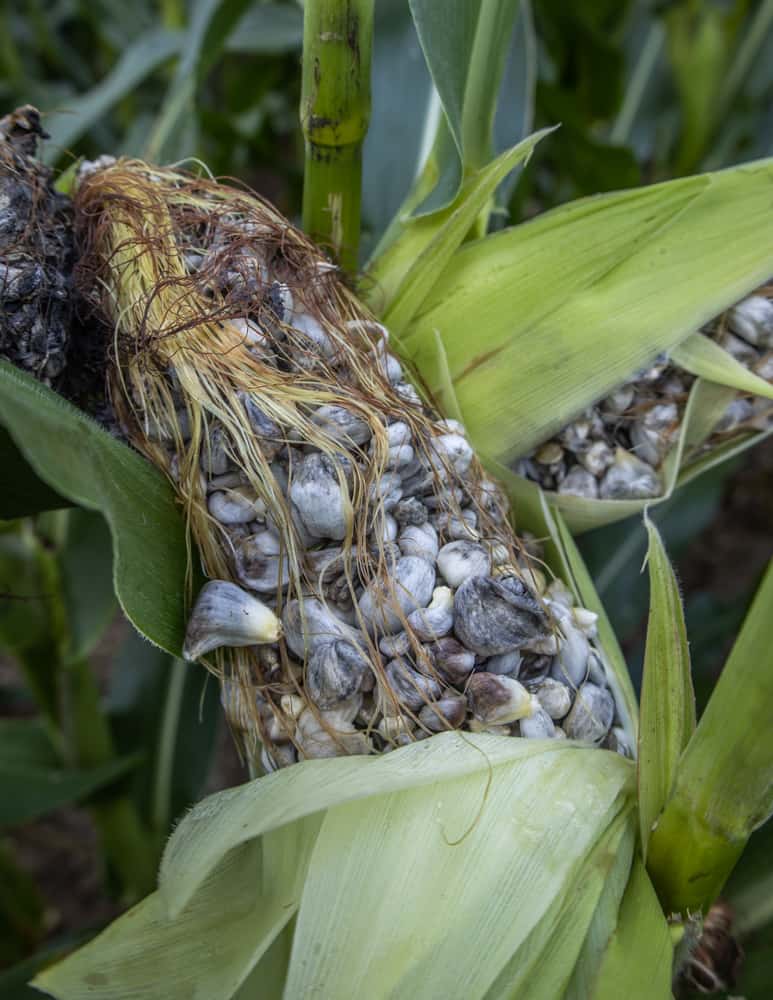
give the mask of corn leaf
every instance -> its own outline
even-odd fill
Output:
[[[181,158],[192,154],[196,150],[190,144],[184,128],[195,120],[194,99],[197,83],[218,58],[232,30],[247,9],[250,0],[195,0],[191,6],[190,23],[179,44],[181,56],[177,64],[173,78],[147,140],[143,155],[146,160],[158,162]]]
[[[637,859],[634,863],[619,913],[615,930],[604,952],[599,970],[591,989],[584,993],[568,994],[566,1000],[619,1000],[623,996],[628,1000],[670,1000],[673,950],[669,929],[654,890],[642,863]]]
[[[773,696],[773,673],[770,669],[770,651],[773,636],[773,562],[768,569],[699,724],[682,757],[674,789],[650,841],[648,868],[664,905],[676,911],[706,909],[719,892],[751,833],[773,813],[773,734],[769,723]]]
[[[470,176],[464,183],[449,206],[429,216],[422,216],[408,223],[403,237],[382,257],[378,273],[370,275],[380,283],[374,287],[376,295],[383,297],[390,287],[396,286],[391,295],[391,302],[382,316],[385,323],[397,337],[424,300],[453,254],[461,244],[479,214],[490,200],[501,182],[516,166],[527,161],[535,145],[551,130],[545,128],[525,139]]]
[[[43,152],[43,159],[48,162],[56,160],[75,143],[116,104],[128,95],[145,79],[168,60],[179,52],[182,41],[182,33],[160,28],[154,28],[139,36],[123,53],[113,69],[99,84],[66,105],[62,110],[53,110],[45,116],[46,128],[51,137]]]
[[[687,338],[672,351],[672,357],[676,364],[697,376],[741,391],[758,395],[773,400],[773,385],[752,372],[709,337],[701,334],[694,334]]]
[[[261,867],[260,844],[252,843],[228,855],[174,922],[168,922],[159,892],[155,892],[78,951],[44,971],[33,980],[33,986],[60,1000],[116,1000],[121,997],[161,998],[165,1000],[228,1000],[237,989],[289,920],[293,911],[286,896],[270,897],[260,893]]]
[[[408,4],[403,0],[379,0],[375,7],[371,75],[371,121],[363,146],[362,201],[363,232],[361,249],[372,251],[406,196],[421,166],[422,133],[427,119],[432,85]]]
[[[489,165],[495,156],[527,136],[533,116],[533,86],[519,78],[529,60],[529,26],[512,31],[520,5],[518,0],[450,0],[440,6],[431,0],[411,0],[410,6],[418,38],[434,85],[426,110],[422,143],[419,153],[421,170],[415,173],[415,182],[380,240],[367,266],[369,281],[364,291],[373,310],[382,314],[393,301],[414,260],[444,224],[444,216],[416,228],[418,220],[461,205],[465,183]],[[494,201],[493,191],[473,218],[464,236],[473,231],[485,232]],[[420,85],[418,92],[420,100],[426,89]],[[401,120],[398,128],[404,133],[406,124]],[[507,59],[519,66],[515,73]],[[529,19],[528,9],[519,20]],[[408,103],[417,100],[412,93]]]
[[[695,704],[690,671],[690,660],[683,611],[677,582],[658,532],[651,520],[645,515],[649,544],[647,558],[650,582],[650,608],[647,632],[641,698],[638,758],[639,812],[642,850],[645,861],[650,833],[669,797],[675,781],[680,757],[695,729]]]
[[[444,113],[444,123],[451,137],[456,154],[445,157],[438,165],[438,177],[431,192],[419,207],[421,212],[431,212],[447,206],[457,195],[464,173],[469,169],[478,169],[488,162],[493,152],[492,133],[498,94],[518,7],[518,0],[495,0],[485,3],[480,0],[455,0],[439,5],[432,0],[410,0],[411,11],[425,58]]]
[[[113,569],[115,592],[126,615],[148,639],[175,655],[180,655],[184,630],[184,601],[187,554],[184,527],[177,510],[170,485],[149,463],[101,429],[93,420],[24,373],[5,362],[0,362],[0,420],[38,478],[62,496],[84,508],[101,512],[109,524],[113,541]]]
[[[33,720],[0,719],[0,786],[4,790],[0,800],[0,827],[22,824],[67,804],[78,802],[127,774],[138,762],[137,755],[115,759],[97,766],[85,768],[64,768],[42,725]]]
[[[773,271],[773,234],[766,221],[773,162],[768,160],[732,169],[630,191],[580,200],[519,226],[462,247],[456,253],[402,337],[403,349],[434,391],[431,369],[425,377],[425,363],[435,358],[434,331],[440,331],[460,406],[474,442],[502,462],[521,455],[562,427],[571,417],[624,381],[661,351],[672,349],[710,319],[754,288]]]
[[[5,429],[0,426],[0,458],[4,472],[4,485],[0,499],[0,518],[10,519],[69,506],[69,502],[54,491],[36,475]]]

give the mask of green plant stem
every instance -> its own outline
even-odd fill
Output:
[[[650,837],[647,866],[666,912],[706,911],[716,897],[739,858],[751,833],[773,812],[773,736],[769,722],[773,699],[773,673],[770,669],[770,622],[773,605],[773,566],[771,562],[742,629],[699,724],[682,757],[674,790]]]
[[[318,242],[328,245],[341,266],[350,273],[357,269],[360,223],[362,145],[367,131],[370,112],[370,72],[374,0],[309,0],[305,3],[302,81],[300,114],[305,143],[305,162],[303,204],[303,228]]]

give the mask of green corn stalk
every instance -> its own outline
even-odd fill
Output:
[[[362,146],[367,131],[370,112],[370,67],[372,42],[373,0],[309,0],[304,9],[304,43],[300,118],[305,142],[303,217],[305,230],[319,242],[330,247],[335,258],[345,270],[352,272],[357,268],[360,225]]]

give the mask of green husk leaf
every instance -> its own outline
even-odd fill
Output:
[[[724,884],[750,834],[773,813],[773,734],[769,722],[773,693],[773,673],[769,668],[771,644],[773,640],[773,563],[770,564],[697,729],[681,757],[675,787],[650,841],[648,868],[664,905],[675,911],[706,909]]]
[[[695,729],[695,704],[690,671],[690,659],[682,605],[677,582],[656,527],[645,513],[645,523],[649,542],[647,558],[650,582],[650,606],[645,653],[640,710],[640,725],[638,751],[639,814],[642,851],[645,861],[650,833],[669,797],[675,781],[680,757]]]
[[[763,379],[749,370],[712,339],[699,333],[688,337],[672,351],[672,360],[687,371],[702,378],[745,392],[768,398],[773,400],[773,385]]]
[[[669,929],[642,861],[635,859],[617,918],[617,926],[606,947],[592,989],[575,995],[577,1000],[618,1000],[623,996],[628,1000],[670,1000],[673,948]],[[576,1000],[570,992],[565,1000]]]
[[[570,744],[447,733],[376,758],[341,758],[306,762],[211,797],[194,808],[173,834],[163,864],[159,891],[70,958],[39,976],[34,985],[64,1000],[77,997],[114,998],[117,983],[123,995],[179,997],[225,998],[276,995],[283,980],[288,944],[277,939],[295,917],[294,937],[284,989],[285,996],[408,995],[418,998],[453,994],[459,982],[464,996],[482,997],[501,969],[520,953],[526,968],[538,969],[557,930],[564,935],[569,953],[580,948],[593,910],[571,920],[572,899],[579,893],[593,900],[603,890],[603,874],[630,846],[633,833],[631,764],[618,756]],[[453,899],[454,906],[437,908],[443,898]],[[264,995],[262,971],[270,975]]]
[[[224,1000],[231,997],[292,916],[292,892],[273,896],[261,892],[262,862],[259,843],[246,844],[223,860],[175,922],[168,921],[160,894],[156,891],[82,948],[36,976],[33,986],[61,1000],[114,1000],[126,996],[172,1000]]]
[[[488,771],[484,759],[476,773],[342,805],[328,812],[313,854],[299,912],[287,985],[288,996],[306,996],[314,985],[326,996],[373,994],[425,998],[443,995],[483,996],[512,955],[528,940],[527,957],[519,969],[518,983],[523,984],[529,953],[540,956],[556,923],[549,904],[567,896],[586,855],[621,808],[617,797],[608,798],[612,786],[600,780],[587,755],[556,759],[543,746],[531,754],[518,755]],[[574,822],[570,833],[563,821],[567,790],[575,780],[583,785],[583,807],[572,793]],[[437,911],[440,898],[453,899],[453,906]],[[330,926],[336,927],[335,942],[330,941]]]
[[[188,559],[184,527],[176,507],[171,486],[149,463],[101,429],[93,420],[23,372],[4,362],[0,362],[0,420],[37,476],[52,489],[75,504],[101,512],[109,524],[113,541],[113,569],[115,593],[126,615],[148,639],[175,655],[180,655],[184,633],[185,578]]]
[[[599,868],[603,877],[603,881],[581,950],[571,968],[571,978],[562,1000],[587,1000],[591,993],[591,986],[618,922],[619,910],[634,864],[635,830],[629,827],[625,832],[626,837],[620,850],[615,854],[607,849],[599,859]],[[549,995],[545,993],[545,1000],[551,1000]]]
[[[527,162],[535,145],[553,129],[544,129],[533,134],[499,156],[489,164],[473,173],[465,180],[452,202],[446,207],[427,216],[421,216],[406,221],[400,238],[385,251],[368,273],[371,305],[378,308],[391,332],[398,336],[424,301],[454,253],[462,243],[473,224],[502,181],[517,165]]]
[[[560,768],[563,752],[580,753],[595,785],[611,780],[625,783],[631,772],[631,763],[594,750],[587,753],[569,744],[530,746],[524,741],[481,735],[444,733],[377,758],[354,757],[308,762],[211,797],[195,808],[179,824],[165,851],[160,874],[160,888],[172,915],[180,912],[207,874],[227,851],[250,839],[311,813],[375,795],[385,795],[478,773],[508,762],[528,759],[538,751]]]
[[[520,1000],[552,1000],[560,996],[566,998],[570,995],[564,992],[577,978],[578,965],[586,964],[590,940],[600,937],[606,942],[614,929],[618,907],[630,871],[635,837],[633,825],[626,822],[627,817],[620,817],[599,840],[586,860],[571,896],[563,901],[557,922],[543,951],[534,954],[532,963],[526,968],[521,948],[484,1000],[516,997]]]
[[[430,362],[435,355],[434,330],[440,330],[459,402],[474,443],[504,463],[526,452],[562,427],[573,416],[623,382],[660,352],[672,349],[716,315],[760,284],[773,270],[773,234],[766,221],[773,161],[766,160],[729,170],[574,202],[521,225],[459,248],[402,338],[404,351],[434,391]],[[726,248],[731,242],[735,251],[729,261]]]

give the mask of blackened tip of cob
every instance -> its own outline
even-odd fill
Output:
[[[263,743],[263,765],[270,769],[302,758],[379,751],[450,728],[490,729],[510,735],[575,738],[626,751],[626,741],[599,651],[594,648],[595,615],[576,606],[560,580],[549,584],[508,524],[506,500],[497,485],[485,476],[458,422],[440,419],[421,400],[388,347],[388,332],[367,313],[318,249],[264,200],[214,182],[128,160],[84,176],[76,194],[80,289],[115,332],[115,364],[109,375],[113,404],[132,443],[173,479],[208,580],[192,610],[185,653],[204,660],[222,678],[225,709],[252,753]]]
[[[0,356],[50,385],[56,384],[64,369],[72,311],[70,287],[73,258],[71,209],[67,198],[53,190],[53,173],[35,160],[38,140],[45,137],[38,111],[30,106],[25,106],[0,119]]]

